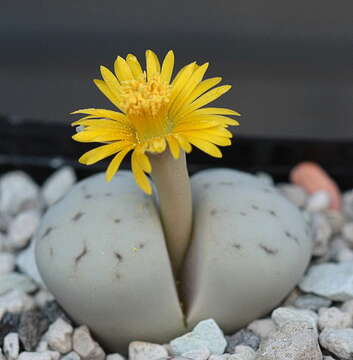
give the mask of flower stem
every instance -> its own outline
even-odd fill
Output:
[[[190,240],[192,224],[192,202],[191,187],[186,164],[186,160],[184,151],[178,159],[174,159],[168,149],[162,153],[157,155],[150,155],[152,167],[152,178],[157,188],[160,214],[166,240],[167,247],[175,276],[177,276],[183,261]]]

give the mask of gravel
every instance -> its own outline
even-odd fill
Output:
[[[351,359],[353,352],[353,190],[343,193],[343,211],[329,209],[327,193],[320,191],[310,195],[297,185],[282,183],[277,186],[278,190],[301,210],[308,223],[308,231],[312,234],[314,242],[311,263],[298,287],[280,304],[264,318],[255,319],[244,328],[230,334],[224,334],[220,326],[212,319],[203,320],[189,333],[174,339],[168,344],[154,344],[137,340],[130,343],[128,354],[130,360],[155,360],[159,359],[194,360],[302,360],[309,359],[314,360]],[[53,173],[41,187],[27,174],[21,171],[13,171],[0,176],[0,360],[126,360],[125,355],[116,353],[106,355],[105,348],[97,342],[85,324],[75,324],[61,308],[47,289],[39,275],[34,259],[34,245],[31,239],[46,208],[60,200],[76,181],[76,176],[72,168],[65,167]],[[265,182],[272,182],[270,176],[261,174]]]

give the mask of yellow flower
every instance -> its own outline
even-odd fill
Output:
[[[131,164],[132,170],[137,183],[147,194],[151,194],[152,189],[146,173],[150,173],[152,169],[147,153],[163,153],[168,145],[172,156],[177,160],[181,150],[189,153],[194,146],[214,157],[222,157],[218,146],[226,146],[231,144],[232,133],[226,129],[230,125],[238,125],[238,122],[224,115],[241,115],[230,109],[203,106],[218,98],[230,89],[229,85],[215,87],[221,80],[220,76],[203,80],[208,64],[198,65],[194,62],[183,67],[171,82],[174,65],[174,55],[172,51],[168,52],[161,65],[155,53],[147,49],[146,54],[146,71],[142,70],[140,63],[134,55],[130,54],[124,59],[119,56],[114,63],[115,74],[102,65],[100,69],[103,80],[94,80],[97,87],[121,112],[92,108],[78,110],[72,113],[88,115],[72,123],[73,126],[80,126],[83,130],[74,135],[73,139],[80,142],[97,142],[106,144],[87,152],[79,159],[80,163],[89,165],[115,154],[106,171],[106,178],[109,182],[118,170],[125,156],[132,150]]]

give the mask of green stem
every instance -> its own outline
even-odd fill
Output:
[[[192,200],[190,180],[188,174],[186,163],[185,153],[183,151],[178,160],[174,159],[168,149],[161,154],[155,155],[150,155],[152,167],[152,178],[157,188],[159,203],[160,214],[167,246],[170,258],[175,275],[177,276],[181,266],[190,241],[192,224]]]

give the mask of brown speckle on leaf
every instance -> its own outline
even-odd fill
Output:
[[[240,212],[240,215],[245,216],[247,216],[247,213],[245,212]]]
[[[217,209],[213,209],[210,211],[210,215],[212,216],[215,216],[217,213]]]
[[[75,222],[79,220],[84,214],[85,213],[78,211],[80,212],[78,212],[72,217],[72,221],[76,221]]]
[[[273,216],[277,216],[277,213],[273,210],[268,210],[269,214]]]
[[[50,245],[49,249],[49,253],[52,258],[54,254],[54,251],[52,247]]]
[[[106,198],[107,197],[109,197],[113,194],[109,192],[107,193],[105,193]]]
[[[203,186],[204,189],[208,189],[211,185],[208,183],[204,183]]]
[[[120,223],[121,221],[121,219],[117,218],[115,219],[114,220],[115,223]]]
[[[86,244],[84,244],[84,246],[81,252],[75,257],[74,261],[76,266],[77,266],[81,259],[86,255],[87,255],[88,251]]]
[[[240,248],[241,250],[241,245],[237,243],[233,243],[232,247],[239,250]]]
[[[259,246],[263,251],[269,255],[274,255],[278,253],[278,249],[274,249],[264,244],[259,244]]]
[[[144,245],[146,244],[142,243],[140,245],[139,243],[139,248],[142,249],[146,246]]]
[[[86,199],[91,199],[92,197],[92,195],[91,194],[87,194],[83,197]]]
[[[52,232],[54,228],[51,226],[50,226],[47,228],[46,229],[42,235],[41,238],[42,239],[46,237]]]
[[[119,262],[122,262],[123,258],[121,254],[117,252],[114,252],[114,255]]]
[[[252,205],[252,207],[251,205],[252,209],[257,210],[259,210],[259,207],[256,205]]]

